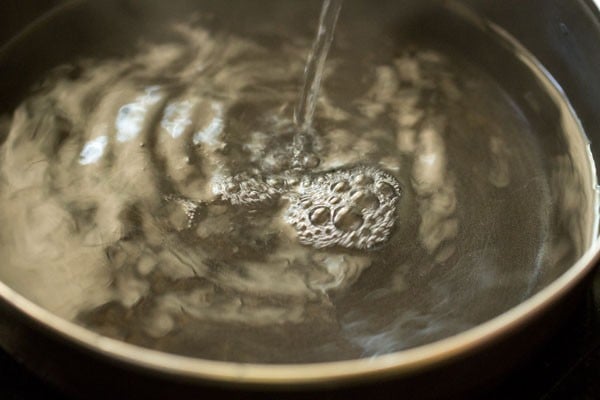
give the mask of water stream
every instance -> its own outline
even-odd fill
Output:
[[[319,91],[327,57],[332,43],[337,22],[343,2],[343,0],[324,0],[321,12],[317,34],[311,51],[309,54],[304,72],[304,82],[297,105],[294,111],[294,123],[302,130],[307,130],[311,127],[318,98]]]

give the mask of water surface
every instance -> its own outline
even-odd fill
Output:
[[[468,329],[509,309],[549,283],[581,255],[593,237],[593,181],[584,138],[565,100],[533,62],[534,73],[502,39],[471,29],[496,60],[504,60],[507,80],[449,36],[443,24],[425,24],[415,33],[413,24],[393,15],[413,15],[390,2],[375,10],[368,2],[346,2],[331,46],[315,108],[299,124],[312,127],[299,152],[294,114],[319,14],[320,2],[266,2],[269,16],[243,2],[223,8],[216,2],[194,3],[193,13],[184,0],[172,6],[188,12],[165,12],[164,4],[149,2],[142,8],[122,1],[90,6],[90,30],[126,3],[124,29],[104,39],[116,47],[129,40],[127,54],[114,54],[107,50],[65,56],[57,67],[48,68],[15,107],[4,109],[0,155],[0,279],[18,291],[53,312],[103,334],[158,350],[212,359],[257,362],[305,362],[368,357],[428,343]],[[122,36],[133,25],[143,33]]]

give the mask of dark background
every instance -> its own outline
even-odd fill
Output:
[[[591,281],[590,286],[586,291],[576,312],[569,316],[557,333],[528,361],[513,371],[498,386],[486,388],[478,398],[494,400],[525,399],[556,400],[560,399],[579,400],[593,400],[600,399],[600,272],[597,272]],[[67,399],[60,391],[37,377],[0,349],[0,400],[41,399]],[[0,0],[0,42],[2,42],[44,10],[60,2],[60,0]],[[400,393],[390,393],[390,398],[402,398]]]
[[[32,20],[41,13],[63,1],[59,0],[0,0],[0,43],[3,42],[22,27]]]

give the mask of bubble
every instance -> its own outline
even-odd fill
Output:
[[[309,169],[313,169],[317,167],[320,163],[320,159],[316,156],[311,154],[306,156],[303,161],[304,161],[304,167]]]
[[[360,249],[368,249],[384,243],[388,240],[396,221],[397,204],[401,194],[399,183],[392,175],[382,169],[364,166],[359,166],[318,173],[287,172],[282,175],[274,175],[263,177],[246,173],[220,179],[213,185],[213,190],[217,197],[231,204],[257,208],[272,205],[284,192],[290,201],[289,206],[284,215],[285,221],[295,228],[298,240],[303,244],[319,248],[337,246]]]
[[[302,207],[306,209],[307,208],[311,207],[313,203],[312,202],[311,200],[304,200],[301,204]]]
[[[269,177],[265,180],[267,184],[276,188],[281,187],[284,185],[284,181],[282,178],[276,177]]]
[[[387,197],[391,197],[395,195],[396,191],[394,187],[388,183],[384,182],[378,182],[375,187],[378,192]]]
[[[309,170],[318,167],[321,161],[320,158],[313,154],[307,153],[309,154],[303,154],[293,160],[291,164],[293,168],[302,170],[307,169]],[[282,161],[287,161],[287,157],[284,156],[284,160]]]
[[[298,184],[300,182],[298,178],[296,177],[288,177],[286,180],[287,185],[294,186]]]
[[[290,204],[285,215],[286,221],[296,229],[297,237],[301,243],[318,248],[337,246],[349,248],[368,249],[381,244],[388,240],[396,221],[396,212],[401,193],[398,181],[390,174],[378,168],[362,166],[347,168],[315,174],[308,174],[302,179],[303,183],[290,197]],[[353,189],[352,185],[359,186]]]
[[[336,228],[346,232],[356,230],[361,226],[363,222],[363,218],[361,213],[350,207],[341,207],[336,213],[333,222]]]
[[[369,191],[358,191],[351,196],[351,200],[361,209],[374,209],[378,208],[380,204],[379,200],[375,194]]]
[[[256,207],[266,205],[274,202],[284,190],[283,185],[279,186],[275,186],[266,182],[259,176],[251,176],[247,174],[242,174],[229,177],[224,177],[216,181],[213,185],[213,191],[217,197],[234,205],[241,205],[251,207]]]
[[[310,215],[310,221],[315,225],[322,225],[328,222],[330,218],[330,210],[326,207],[319,207],[315,209],[314,209]]]
[[[328,201],[329,204],[333,204],[334,205],[340,203],[341,200],[340,197],[336,196],[333,196],[329,198]]]
[[[349,191],[350,185],[345,181],[341,181],[332,185],[331,190],[334,192],[339,193],[346,192],[348,189]]]
[[[371,177],[361,173],[356,175],[353,180],[355,184],[360,185],[367,185],[373,183],[373,179]]]
[[[239,185],[232,183],[228,183],[226,187],[226,191],[230,193],[238,193],[240,188]]]

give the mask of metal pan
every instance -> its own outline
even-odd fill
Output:
[[[86,398],[145,396],[149,398],[181,397],[186,398],[205,394],[237,396],[241,398],[263,395],[309,397],[320,395],[343,398],[351,394],[376,395],[390,390],[417,398],[436,398],[457,396],[496,379],[533,351],[572,308],[577,306],[578,293],[585,287],[599,257],[600,244],[593,242],[570,266],[517,305],[477,326],[446,338],[403,350],[369,358],[301,364],[276,364],[215,361],[160,352],[103,336],[51,313],[6,284],[0,282],[1,313],[0,342],[4,348],[35,371],[43,371],[44,377],[59,385],[70,393]],[[590,140],[593,155],[600,157],[598,142],[600,118],[600,10],[594,2],[583,0],[569,2],[546,0],[531,0],[527,2],[508,0],[501,2],[468,0],[456,12],[478,17],[511,36],[538,60],[564,91]],[[69,2],[44,15],[43,19],[55,19],[63,24],[75,24],[100,8],[83,2]],[[6,2],[1,19],[24,20],[43,13],[50,4],[37,3],[29,9]],[[19,43],[35,43],[39,31],[29,28],[2,49],[16,59],[28,59]],[[3,82],[3,93],[18,93],[39,71],[32,67],[21,75],[23,82]],[[0,68],[1,76],[16,76],[21,66],[5,63]],[[45,61],[50,64],[63,61],[68,54],[58,52]],[[51,30],[44,33],[56,35],[58,41],[73,40],[70,35]],[[4,94],[3,107],[10,107],[16,99]],[[461,40],[469,41],[468,32],[457,27],[457,36],[466,35]],[[26,49],[34,54],[39,48]]]

